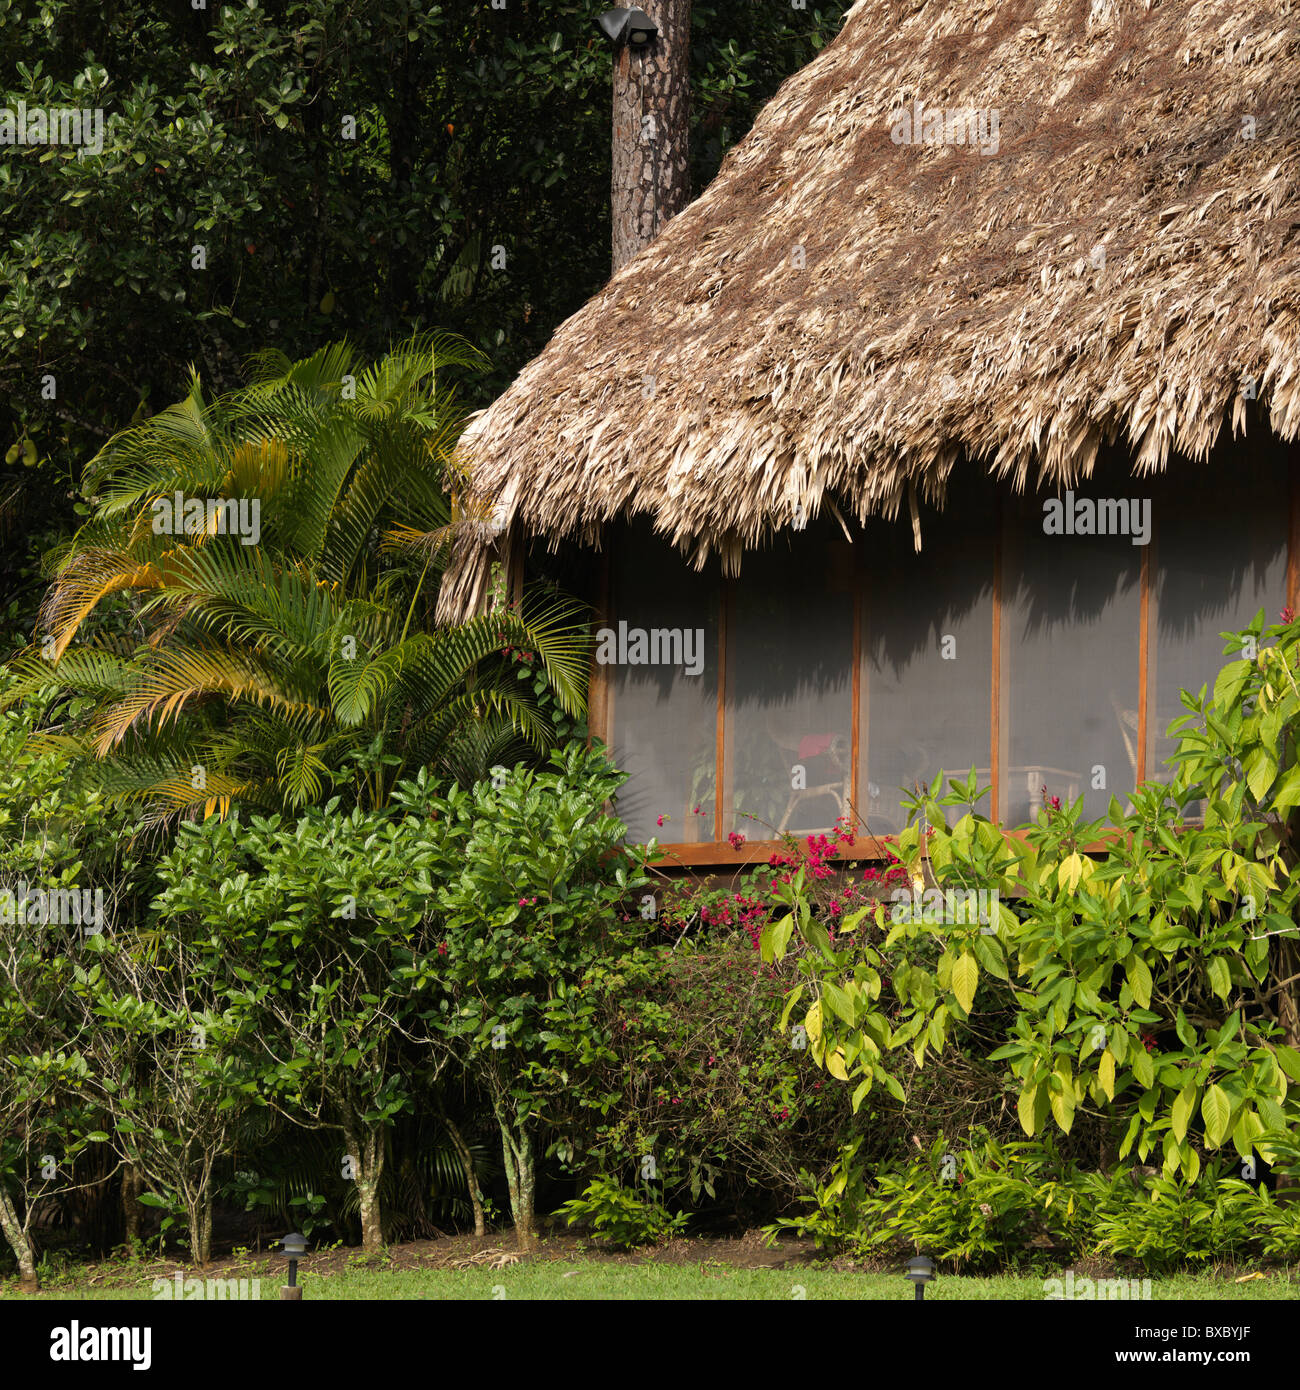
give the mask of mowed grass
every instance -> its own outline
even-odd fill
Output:
[[[911,1286],[902,1275],[855,1273],[818,1269],[779,1270],[730,1268],[712,1265],[618,1264],[578,1258],[487,1270],[350,1268],[323,1275],[300,1268],[304,1300],[367,1301],[419,1300],[640,1301],[799,1300],[908,1302],[913,1298]],[[1207,1274],[1151,1280],[1151,1300],[1294,1301],[1300,1297],[1300,1272],[1274,1271],[1246,1282]],[[926,1301],[1042,1301],[1045,1295],[1043,1276],[940,1277],[927,1287]],[[139,1300],[155,1297],[147,1271],[136,1280],[124,1270],[127,1283],[111,1287],[87,1285],[70,1272],[36,1298],[45,1299]],[[261,1272],[261,1298],[275,1300],[284,1277],[282,1264],[274,1264]],[[12,1280],[0,1289],[0,1297],[21,1297]]]

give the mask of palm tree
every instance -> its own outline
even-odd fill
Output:
[[[63,556],[41,612],[46,638],[16,660],[8,702],[57,686],[43,737],[89,754],[100,783],[113,798],[140,803],[150,819],[227,810],[235,799],[272,809],[310,803],[339,786],[365,805],[383,804],[396,779],[426,766],[467,779],[547,743],[552,730],[528,682],[517,681],[503,650],[535,651],[556,705],[569,717],[581,715],[587,639],[574,601],[536,596],[456,626],[437,628],[432,619],[438,568],[455,533],[485,518],[452,515],[447,493],[458,477],[455,447],[465,415],[441,376],[449,367],[479,367],[481,355],[454,337],[422,335],[367,368],[343,342],[296,363],[271,352],[255,358],[248,386],[210,401],[195,375],[185,400],[111,440],[88,468],[84,485],[93,513]]]

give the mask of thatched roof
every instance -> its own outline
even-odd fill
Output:
[[[961,457],[1024,485],[1038,474],[1062,485],[1087,475],[1103,443],[1131,449],[1137,472],[1163,468],[1172,453],[1202,459],[1226,425],[1242,430],[1253,391],[1285,440],[1300,432],[1300,379],[1295,366],[1300,278],[1300,17],[1292,0],[1247,7],[1220,0],[858,0],[835,43],[781,88],[707,190],[574,316],[466,435],[475,491],[531,534],[596,541],[607,519],[638,511],[700,563],[716,547],[733,573],[743,548],[830,499],[858,516],[907,514],[909,493],[941,501],[946,474]],[[997,111],[998,152],[954,144],[895,143],[897,112],[931,108]],[[482,586],[481,565],[465,550],[444,584],[444,611],[464,610]]]

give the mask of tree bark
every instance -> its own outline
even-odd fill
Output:
[[[142,1177],[135,1165],[129,1162],[124,1165],[122,1181],[122,1201],[125,1223],[125,1240],[128,1248],[133,1248],[141,1238],[141,1226],[143,1209],[138,1199],[142,1186]]]
[[[624,43],[614,51],[611,211],[612,215],[612,263],[615,272],[656,237],[663,225],[689,201],[689,145],[691,0],[644,0],[642,7],[660,30],[656,41],[640,47]]]
[[[482,1238],[485,1234],[485,1221],[482,1197],[474,1167],[472,1155],[467,1144],[454,1122],[443,1112],[441,1118],[450,1138],[463,1171],[472,1207],[474,1224],[474,1236]]]
[[[27,1233],[18,1216],[17,1211],[8,1193],[0,1188],[0,1227],[18,1262],[20,1286],[24,1292],[36,1292],[39,1288],[32,1247]]]
[[[535,1249],[534,1214],[534,1196],[535,1178],[531,1138],[522,1125],[512,1126],[499,1113],[498,1120],[503,1142],[503,1154],[508,1188],[518,1247],[521,1252],[531,1253]]]
[[[355,1156],[357,1167],[355,1178],[358,1192],[363,1252],[367,1257],[376,1258],[383,1256],[382,1210],[379,1194],[379,1185],[383,1164],[385,1130],[381,1127],[367,1131],[364,1144],[359,1142],[360,1136],[356,1131],[345,1130],[345,1141],[351,1154]]]
[[[204,1194],[201,1201],[199,1215],[200,1226],[199,1235],[199,1252],[201,1267],[206,1269],[211,1260],[212,1248],[213,1204],[210,1188],[205,1186]]]
[[[210,1238],[211,1220],[210,1199],[201,1193],[185,1194],[186,1221],[189,1233],[191,1263],[201,1269],[208,1267],[210,1255]]]

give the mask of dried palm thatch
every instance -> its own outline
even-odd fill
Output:
[[[963,457],[1022,488],[1036,479],[1067,486],[1088,475],[1103,444],[1126,448],[1138,474],[1164,468],[1172,455],[1203,460],[1225,426],[1244,433],[1248,402],[1257,397],[1284,440],[1300,431],[1300,374],[1296,373],[1300,250],[1300,13],[1294,0],[1247,7],[1221,0],[857,0],[838,39],[780,90],[704,194],[571,319],[467,434],[464,445],[476,492],[533,535],[598,542],[605,521],[641,512],[700,566],[714,548],[734,574],[744,547],[834,501],[859,516],[896,514],[919,495],[941,505],[952,466]],[[998,113],[997,152],[957,143],[896,143],[897,113],[934,108]],[[466,542],[443,584],[448,616],[478,601],[486,551]]]

